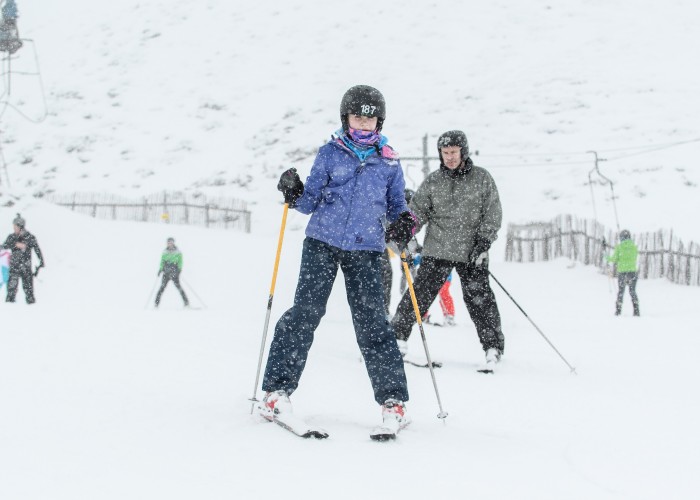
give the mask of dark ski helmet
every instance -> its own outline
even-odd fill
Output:
[[[631,235],[630,231],[625,229],[621,231],[619,236],[620,238],[620,240],[627,240],[631,239]]]
[[[377,117],[377,131],[381,131],[386,115],[386,106],[384,98],[380,91],[370,86],[364,85],[357,85],[346,91],[341,101],[340,110],[340,115],[342,126],[344,131],[348,131],[348,115],[353,114],[361,116]]]
[[[441,163],[443,162],[441,149],[444,147],[457,146],[461,148],[461,157],[462,161],[466,160],[469,155],[469,150],[467,138],[465,133],[459,130],[452,130],[444,133],[438,138],[437,146]]]
[[[169,237],[168,239],[167,237],[167,243],[172,243],[170,242],[174,243],[175,241],[173,237]]]
[[[409,188],[406,188],[404,191],[405,199],[407,204],[410,203],[415,193],[415,191]]]
[[[17,215],[13,221],[13,224],[21,228],[24,228],[26,224],[26,222],[24,218],[23,219],[19,213],[17,213]]]

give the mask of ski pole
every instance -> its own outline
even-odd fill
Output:
[[[546,341],[565,363],[569,368],[571,373],[577,374],[575,369],[564,357],[556,348],[540,329],[515,300],[510,294],[497,279],[489,269],[489,274],[494,280],[529,321]]]
[[[440,419],[444,419],[449,415],[443,409],[438,389],[431,357],[429,351],[426,338],[423,327],[422,320],[417,301],[409,268],[405,250],[401,250],[401,259],[414,310],[421,336],[434,388],[437,399],[440,412],[437,416]]]
[[[605,274],[607,275],[608,281],[607,279],[609,293],[612,293],[611,280],[612,282],[612,273],[608,262],[605,262]],[[607,247],[607,244],[605,238],[602,238],[601,247],[602,245],[602,253],[604,254]],[[603,259],[605,259],[605,255],[602,255]]]
[[[160,274],[159,274],[156,279],[152,288],[150,292],[146,303],[143,309],[147,309],[151,301],[153,295],[158,284]]]
[[[202,305],[206,310],[207,308],[207,307],[203,300],[201,299],[194,289],[187,281],[182,278],[183,283],[188,287],[193,294]]]
[[[270,317],[277,275],[287,217],[289,208],[289,204],[285,202],[283,212],[282,221],[280,229],[277,249],[275,261],[269,294],[260,349],[254,388],[252,396],[249,400],[251,401],[251,415],[253,412],[255,404],[258,400],[256,394],[258,387],[262,361],[263,357]]]

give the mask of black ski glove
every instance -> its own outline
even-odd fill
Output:
[[[304,186],[295,168],[291,168],[283,172],[276,188],[283,193],[284,199],[291,209],[295,204],[299,197],[301,197],[304,191]]]
[[[487,255],[483,255],[490,249],[491,242],[483,238],[477,237],[475,241],[474,245],[469,255],[469,264],[473,266],[482,265],[483,261],[486,259]]]
[[[408,243],[414,235],[416,230],[416,221],[413,214],[409,211],[405,211],[400,214],[397,220],[390,224],[387,228],[385,238],[386,242],[393,241],[398,245],[399,250],[403,251],[406,247]]]

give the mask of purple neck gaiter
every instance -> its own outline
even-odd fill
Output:
[[[365,146],[370,146],[376,144],[380,138],[380,134],[376,130],[370,131],[366,131],[350,128],[348,128],[347,136],[354,142],[360,145]]]

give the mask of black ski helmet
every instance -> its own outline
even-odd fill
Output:
[[[452,130],[444,133],[438,138],[437,145],[439,155],[441,163],[443,163],[442,153],[441,149],[444,147],[457,146],[461,148],[461,160],[463,161],[467,159],[469,155],[469,148],[467,138],[465,133],[459,130]]]
[[[621,231],[619,236],[622,241],[631,239],[631,235],[630,231],[625,229]]]
[[[340,110],[340,115],[342,126],[344,131],[348,131],[348,114],[352,114],[378,118],[376,131],[381,131],[386,115],[386,106],[384,98],[380,91],[370,86],[364,85],[357,85],[346,91],[341,101]]]
[[[405,188],[404,193],[405,199],[407,204],[410,203],[415,193],[415,191],[409,188]]]
[[[23,219],[19,213],[17,213],[17,215],[13,221],[13,224],[21,228],[24,228],[26,224],[26,222],[24,218]]]

